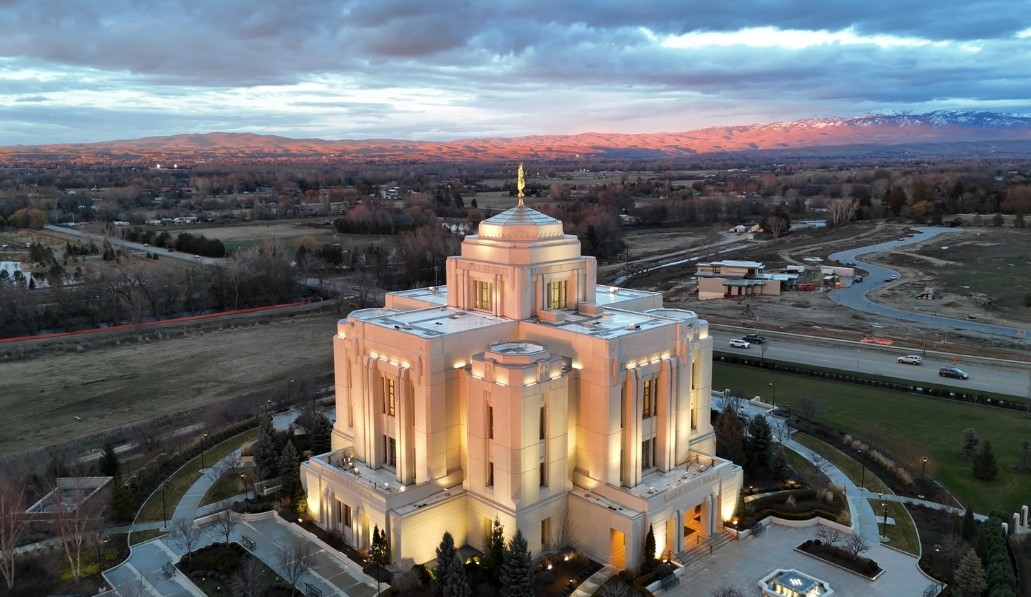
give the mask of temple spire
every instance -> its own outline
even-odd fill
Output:
[[[518,197],[518,202],[517,207],[524,207],[524,197],[523,190],[525,187],[524,172],[523,165],[521,162],[518,167],[517,183]]]

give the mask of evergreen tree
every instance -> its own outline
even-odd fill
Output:
[[[442,597],[468,597],[472,594],[463,564],[459,556],[451,532],[445,532],[441,542],[436,551],[436,563],[434,574]]]
[[[300,459],[293,442],[288,442],[280,459],[279,475],[281,483],[281,495],[289,499],[291,504],[300,511],[304,505],[305,493],[301,482],[299,469]]]
[[[112,444],[106,443],[104,446],[103,451],[98,463],[98,469],[103,476],[108,476],[115,477],[119,476],[120,470],[120,462]]]
[[[780,449],[775,451],[773,458],[772,467],[774,478],[779,481],[785,481],[789,478],[787,462],[782,449]]]
[[[271,417],[266,417],[259,431],[259,435],[252,448],[253,456],[257,474],[259,480],[266,480],[274,478],[279,472],[279,463],[281,448],[273,424]]]
[[[963,441],[961,449],[962,455],[967,458],[972,458],[980,441],[977,432],[972,428],[968,428],[963,431]]]
[[[954,588],[958,590],[960,597],[981,597],[987,588],[984,570],[980,559],[974,550],[970,549],[962,559],[954,572]]]
[[[119,473],[116,473],[112,481],[112,486],[109,509],[113,518],[123,521],[131,521],[135,515],[136,504],[132,490],[126,487]]]
[[[310,432],[311,449],[314,454],[323,454],[331,451],[331,441],[332,425],[326,416],[320,414],[316,416]]]
[[[743,466],[745,459],[743,430],[740,419],[736,413],[729,409],[724,411],[720,414],[716,430],[716,446],[717,456]]]
[[[968,504],[963,516],[960,531],[960,535],[965,541],[969,542],[975,539],[976,530],[974,516],[974,511],[972,506]]]
[[[520,530],[517,529],[516,533],[504,552],[500,578],[502,585],[501,593],[502,597],[534,597],[534,571],[530,553],[528,549],[528,545]]]
[[[755,471],[764,469],[770,464],[770,454],[773,442],[772,430],[765,416],[754,416],[749,422],[745,439],[745,446],[748,464],[751,470]]]
[[[650,524],[646,536],[644,550],[645,565],[649,565],[653,563],[656,558],[656,543],[653,528]]]
[[[989,481],[994,480],[997,476],[999,468],[991,442],[986,440],[975,456],[973,464],[973,470],[974,476],[978,479]]]
[[[485,574],[490,578],[497,578],[503,562],[503,556],[505,548],[504,532],[504,528],[499,518],[496,517],[493,522],[492,527],[488,535],[485,546],[483,562]]]
[[[376,524],[373,531],[372,542],[369,551],[370,558],[373,563],[381,567],[387,566],[390,562],[390,549],[385,529],[381,532]]]

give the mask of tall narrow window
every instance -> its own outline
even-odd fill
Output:
[[[642,442],[641,455],[641,465],[642,471],[650,469],[655,466],[655,439],[647,439]]]
[[[549,516],[548,518],[544,518],[541,522],[541,547],[542,551],[550,544],[551,540],[551,520]]]
[[[348,528],[352,526],[352,513],[350,505],[346,504],[342,504],[342,509],[343,525]]]
[[[474,308],[486,310],[491,310],[492,287],[491,283],[483,281],[474,281],[474,295],[473,300]]]
[[[644,381],[643,386],[642,407],[642,418],[648,418],[656,415],[655,388],[654,380],[649,379]]]
[[[626,385],[624,384],[620,389],[620,402],[619,406],[620,410],[620,427],[623,428],[625,427],[626,419]]]
[[[546,406],[542,405],[540,408],[539,417],[539,439],[544,441],[547,437],[547,415]]]
[[[547,309],[559,309],[567,307],[567,293],[568,281],[564,281],[549,282],[547,286]]]
[[[539,483],[540,487],[548,487],[547,468],[547,463],[542,461],[539,465]]]
[[[396,467],[396,442],[395,438],[384,435],[383,437],[384,441],[384,465],[391,467]]]
[[[494,435],[494,422],[493,407],[488,405],[487,410],[487,435],[488,439],[493,439]]]
[[[384,379],[384,413],[390,416],[395,416],[396,403],[395,390],[395,381],[392,379]]]
[[[494,462],[488,462],[487,473],[486,486],[491,488],[494,484]]]

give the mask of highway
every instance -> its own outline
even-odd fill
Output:
[[[938,376],[939,367],[953,364],[953,354],[929,350],[925,353],[918,347],[887,347],[851,341],[778,333],[768,333],[758,330],[768,341],[765,358],[860,373],[879,375],[917,382],[925,382],[1028,398],[1031,381],[1031,363],[986,358],[969,355],[957,355],[957,366],[969,374],[969,380],[959,380]],[[739,338],[754,330],[712,325],[709,333],[714,339],[714,350],[729,353],[745,353],[757,359],[761,354],[761,346],[753,343],[749,349],[729,348],[728,343],[731,338]],[[908,354],[923,355],[923,364],[918,366],[898,363],[896,358]]]
[[[169,252],[167,248],[147,246],[143,243],[132,242],[115,237],[86,232],[79,230],[62,226],[47,225],[43,228],[49,232],[74,239],[85,240],[91,240],[100,246],[106,238],[113,246],[118,247],[125,251],[129,251],[143,255],[149,252],[156,254],[161,259],[173,259],[184,262],[205,265],[213,265],[222,263],[226,259],[199,256],[177,251]]]

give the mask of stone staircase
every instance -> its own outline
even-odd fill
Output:
[[[692,564],[709,556],[729,542],[736,540],[736,537],[728,532],[722,530],[710,536],[690,549],[677,554],[677,558],[683,565],[686,568]]]

